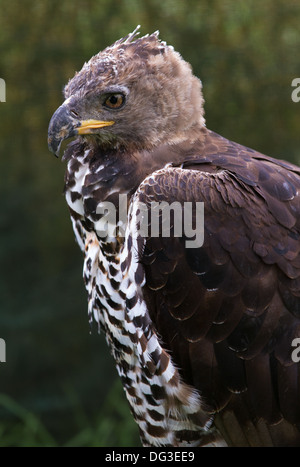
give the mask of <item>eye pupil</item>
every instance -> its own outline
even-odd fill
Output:
[[[114,95],[112,96],[111,96],[109,100],[112,105],[113,105],[117,104],[118,100],[118,98]]]
[[[104,106],[109,108],[112,109],[119,109],[123,105],[125,101],[125,97],[124,95],[120,93],[115,93],[117,94],[112,94],[106,98],[106,99],[104,102]]]

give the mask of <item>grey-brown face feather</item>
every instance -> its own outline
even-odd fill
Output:
[[[199,128],[204,125],[203,110],[203,102],[200,80],[192,74],[191,66],[170,46],[159,40],[158,33],[136,39],[135,36],[117,42],[91,58],[66,86],[64,92],[69,109],[83,120],[89,119],[110,120],[116,121],[113,126],[93,131],[105,140],[109,138],[114,145],[129,147],[133,145],[141,149],[148,149],[164,142],[172,143],[185,138],[194,139],[198,136]],[[111,110],[103,106],[103,101],[106,95],[112,92],[125,94],[125,102],[122,108]]]

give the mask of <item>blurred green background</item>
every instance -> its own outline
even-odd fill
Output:
[[[161,38],[174,46],[193,67],[195,74],[201,78],[204,86],[207,126],[222,135],[275,157],[300,163],[300,105],[291,101],[291,81],[300,75],[300,0],[188,0],[39,0],[0,0],[0,77],[6,81],[6,103],[0,103],[0,197],[1,203],[0,226],[0,338],[5,339],[7,347],[7,363],[0,363],[0,446],[139,446],[138,432],[132,418],[103,336],[90,331],[87,319],[86,295],[82,280],[82,258],[73,236],[67,208],[62,194],[65,165],[54,158],[47,150],[47,126],[52,113],[62,103],[62,87],[90,57],[141,24],[141,35],[160,29]]]

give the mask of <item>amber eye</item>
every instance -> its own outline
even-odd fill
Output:
[[[105,106],[111,109],[118,109],[122,107],[125,101],[125,97],[123,94],[119,93],[115,93],[108,96],[104,102],[104,106]]]

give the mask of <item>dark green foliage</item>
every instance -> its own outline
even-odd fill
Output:
[[[89,334],[85,291],[81,279],[82,257],[74,241],[66,205],[62,195],[64,166],[49,153],[47,147],[47,126],[52,113],[62,101],[62,87],[91,56],[141,24],[141,35],[160,29],[162,39],[173,45],[193,67],[195,74],[201,78],[204,86],[207,126],[222,135],[273,156],[300,163],[300,105],[291,101],[291,81],[300,75],[299,59],[300,43],[300,4],[294,0],[237,1],[233,0],[144,0],[45,0],[38,2],[31,0],[0,0],[0,77],[6,80],[6,103],[0,103],[0,197],[1,201],[0,234],[1,277],[0,282],[0,337],[7,341],[7,363],[0,366],[0,445],[133,445],[138,443],[137,432],[119,383],[115,386],[116,373],[103,336],[99,337],[96,330]]]

